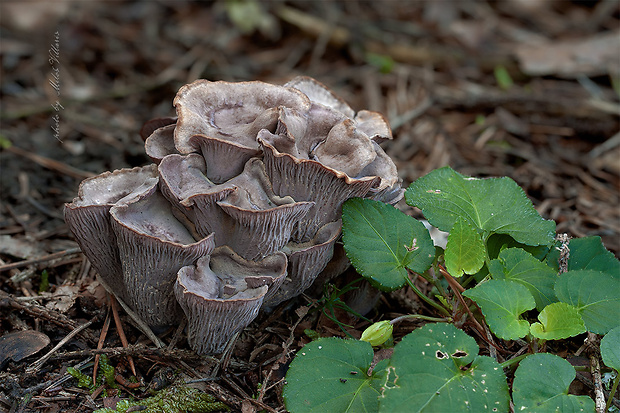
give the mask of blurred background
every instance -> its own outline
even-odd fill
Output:
[[[75,197],[80,180],[104,171],[148,164],[138,132],[143,123],[153,117],[175,115],[172,102],[179,87],[200,78],[231,81],[254,80],[283,83],[297,75],[311,76],[330,87],[356,110],[367,109],[382,112],[390,121],[395,138],[383,146],[397,164],[405,186],[431,170],[448,164],[463,174],[479,176],[509,176],[522,185],[542,216],[558,221],[558,231],[577,237],[597,234],[618,257],[620,249],[620,122],[620,7],[617,0],[585,1],[509,0],[498,2],[476,1],[215,1],[3,1],[0,7],[1,101],[0,152],[0,254],[26,258],[56,251],[74,245],[62,219],[63,204]]]

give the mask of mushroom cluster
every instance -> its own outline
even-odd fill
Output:
[[[255,318],[260,309],[268,310],[308,289],[332,259],[347,260],[341,253],[334,256],[334,246],[341,233],[341,204],[351,197],[365,197],[395,204],[403,195],[395,165],[378,144],[391,137],[391,131],[382,114],[363,110],[358,113],[318,81],[300,76],[282,86],[255,81],[234,83],[199,80],[181,87],[174,101],[177,118],[160,118],[147,122],[141,130],[147,154],[155,163],[147,166],[107,172],[81,182],[78,195],[65,209],[65,219],[87,258],[115,295],[129,305],[150,326],[167,326],[188,319],[188,340],[191,347],[202,355],[222,352],[227,342]],[[327,268],[346,269],[346,263],[335,264]]]

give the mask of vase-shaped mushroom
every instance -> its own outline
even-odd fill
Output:
[[[265,309],[269,311],[282,302],[299,295],[311,286],[317,277],[326,266],[333,256],[334,245],[341,232],[342,223],[341,220],[324,225],[317,233],[314,238],[309,241],[302,243],[289,242],[282,250],[286,255],[289,263],[288,265],[287,276],[280,287],[273,296],[265,300]]]
[[[153,165],[129,169],[123,169],[105,173],[82,181],[79,187],[78,196],[70,203],[65,205],[64,214],[66,223],[75,237],[83,252],[105,283],[111,288],[113,293],[125,302],[127,295],[122,275],[122,268],[115,234],[111,226],[109,211],[114,204],[124,202],[156,187],[158,181],[157,168]]]
[[[286,275],[286,257],[281,251],[258,261],[245,260],[229,248],[225,246],[216,248],[211,255],[201,258],[195,265],[182,267],[179,271],[174,288],[176,297],[188,320],[188,340],[190,347],[200,354],[214,354],[221,353],[230,339],[247,326],[255,319],[265,298],[271,296]]]
[[[214,248],[213,235],[197,240],[185,226],[173,216],[171,205],[155,187],[151,191],[125,204],[113,206],[110,210],[113,229],[116,235],[122,267],[123,280],[127,289],[128,303],[147,324],[157,327],[171,325],[178,322],[182,314],[174,296],[173,287],[178,270],[182,267],[193,264],[200,258],[209,254]]]
[[[191,154],[186,156],[172,155],[165,157],[159,165],[162,191],[171,202],[179,207],[194,224],[197,232],[203,236],[209,233],[214,233],[216,246],[227,245],[244,258],[251,260],[260,259],[279,250],[288,242],[295,227],[313,206],[315,202],[297,202],[289,196],[282,197],[275,195],[263,164],[258,158],[251,158],[246,164],[241,174],[220,185],[212,183],[204,173],[209,167],[199,155]]]
[[[222,81],[214,82],[203,80],[198,80],[181,88],[174,99],[178,120],[175,132],[175,145],[180,153],[201,152],[208,165],[207,176],[212,182],[222,183],[241,173],[246,162],[251,158],[260,155],[260,149],[256,141],[257,132],[263,129],[275,131],[278,120],[278,106],[297,108],[301,111],[307,110],[309,102],[306,96],[298,90],[256,81],[231,83]]]

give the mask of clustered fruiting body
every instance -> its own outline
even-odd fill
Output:
[[[188,341],[195,351],[206,354],[222,352],[228,340],[255,318],[261,308],[268,309],[307,290],[332,259],[335,243],[340,235],[342,203],[352,197],[366,197],[394,204],[403,196],[395,165],[378,144],[392,136],[388,124],[380,114],[367,111],[354,112],[345,102],[331,93],[326,87],[309,77],[299,77],[282,86],[258,82],[227,83],[202,80],[181,87],[174,101],[178,118],[162,118],[147,122],[141,131],[147,153],[156,164],[108,172],[81,182],[78,197],[65,207],[65,219],[87,257],[114,294],[132,307],[151,326],[171,325],[185,316],[188,320]],[[345,268],[341,263],[330,268]]]

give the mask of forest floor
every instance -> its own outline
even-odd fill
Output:
[[[237,411],[284,411],[281,390],[286,367],[297,349],[310,340],[303,332],[308,328],[324,336],[345,334],[320,311],[320,297],[301,297],[258,319],[241,334],[225,360],[197,357],[189,348],[181,328],[159,334],[166,346],[156,349],[122,310],[112,305],[63,220],[63,206],[74,198],[82,179],[110,170],[149,164],[138,132],[145,121],[160,116],[175,116],[172,101],[179,87],[198,78],[233,81],[258,80],[281,84],[300,74],[310,76],[330,87],[356,110],[367,109],[383,113],[389,119],[395,139],[382,145],[397,165],[404,187],[431,170],[447,165],[464,174],[480,177],[509,176],[523,188],[543,217],[557,221],[557,231],[573,237],[600,236],[607,249],[620,256],[620,11],[617,1],[390,2],[334,1],[305,2],[161,1],[140,2],[124,1],[3,2],[0,6],[1,67],[0,188],[0,334],[38,330],[49,339],[36,349],[35,336],[25,333],[11,361],[0,355],[0,412],[88,412],[130,396],[140,399],[176,380],[190,381]],[[116,370],[116,389],[102,384],[94,392],[77,386],[66,367],[93,362],[94,354],[107,354]],[[434,314],[408,291],[386,294],[368,317],[419,312]],[[344,314],[342,320],[353,325],[349,332],[357,337],[369,323]],[[401,337],[417,325],[411,322],[394,334]],[[127,381],[133,374],[131,363],[142,385]],[[421,212],[402,206],[410,214],[421,219]],[[128,346],[122,344],[118,326],[123,328]],[[34,346],[35,355],[21,354]],[[47,359],[40,359],[58,343]]]

